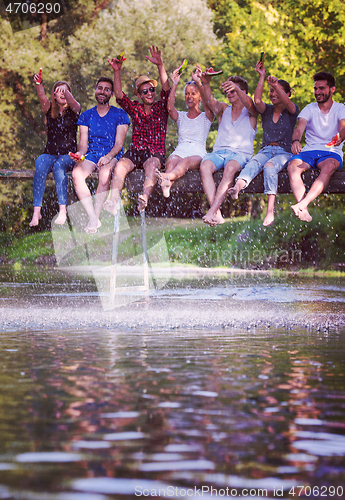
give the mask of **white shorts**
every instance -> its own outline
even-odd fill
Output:
[[[176,155],[182,158],[184,158],[197,155],[201,157],[202,159],[206,154],[206,150],[203,145],[197,143],[191,142],[185,142],[181,144],[178,144],[177,148],[175,149],[171,156]]]

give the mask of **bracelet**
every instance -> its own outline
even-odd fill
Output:
[[[292,141],[292,145],[294,142],[300,142],[300,140],[298,139],[296,139]]]

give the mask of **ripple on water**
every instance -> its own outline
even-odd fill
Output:
[[[73,453],[53,451],[54,452],[30,452],[19,454],[15,457],[16,462],[30,463],[49,462],[54,463],[73,462],[82,460],[83,456],[79,454]]]

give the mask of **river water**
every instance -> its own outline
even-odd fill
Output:
[[[0,274],[0,318],[2,326],[0,341],[0,498],[34,500],[94,500],[148,498],[345,498],[345,320],[345,283],[343,279],[303,278],[289,274],[223,272],[207,270],[200,272],[178,268],[161,288],[151,293],[149,301],[138,298],[115,309],[106,309],[93,274],[30,270],[16,272],[3,269]]]

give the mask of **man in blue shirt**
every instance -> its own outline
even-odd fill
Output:
[[[110,105],[109,101],[113,94],[113,80],[102,76],[97,83],[95,92],[96,106],[82,113],[78,121],[80,132],[80,140],[77,155],[80,155],[82,161],[78,161],[72,173],[73,180],[76,192],[89,217],[89,221],[84,230],[88,233],[96,233],[101,224],[99,220],[99,216],[108,193],[113,169],[123,153],[123,145],[130,121],[127,114],[123,110]],[[99,181],[96,193],[94,206],[92,200],[91,193],[86,183],[86,179],[97,168]]]

